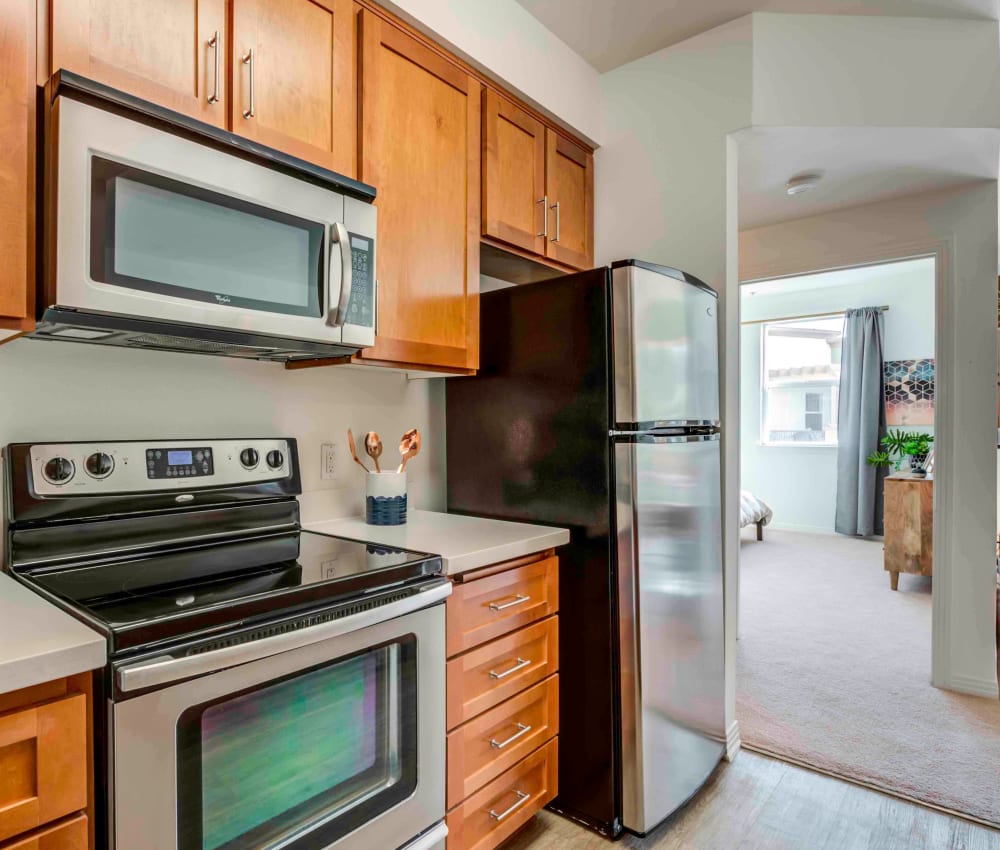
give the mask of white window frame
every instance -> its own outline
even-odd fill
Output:
[[[760,322],[760,382],[759,386],[760,408],[760,421],[759,440],[758,444],[764,447],[804,449],[836,449],[839,444],[837,440],[829,441],[773,441],[768,438],[770,431],[768,427],[768,399],[767,360],[766,356],[768,327],[772,325],[782,325],[799,323],[806,320],[793,318],[785,319],[777,318]],[[826,318],[836,318],[838,311],[834,311]],[[834,400],[839,405],[839,393]],[[846,311],[842,314],[846,316]]]

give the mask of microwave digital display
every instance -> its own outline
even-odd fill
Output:
[[[347,323],[366,327],[374,327],[374,240],[357,236],[353,232],[350,236],[352,267],[352,288],[347,313]]]

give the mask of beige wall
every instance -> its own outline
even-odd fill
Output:
[[[425,436],[422,453],[406,467],[412,508],[437,509],[445,508],[444,388],[442,379],[407,380],[406,375],[373,368],[335,366],[286,372],[280,365],[185,354],[121,350],[108,347],[18,339],[0,347],[0,442],[188,437],[290,436],[298,439],[304,490],[304,517],[359,515],[363,510],[364,474],[350,459],[346,438],[347,427],[362,435],[368,430],[378,431],[386,444],[385,459],[396,457],[399,437],[407,428],[419,427]],[[320,480],[320,444],[333,441],[338,448],[339,477],[333,481]]]

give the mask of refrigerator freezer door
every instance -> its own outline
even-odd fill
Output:
[[[672,437],[639,434],[614,440],[622,709],[623,821],[626,828],[643,835],[666,818],[698,790],[721,758],[724,748],[724,630],[720,479],[720,446],[718,435]]]
[[[640,430],[664,426],[719,425],[719,395],[717,299],[704,285],[674,271],[677,277],[635,264],[615,266],[612,271],[612,311],[614,378],[614,427],[619,430]]]

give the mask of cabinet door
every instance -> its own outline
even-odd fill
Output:
[[[221,127],[226,127],[226,0],[51,0],[51,37],[50,72],[64,68],[158,104]]]
[[[87,697],[83,694],[73,694],[60,699],[0,715],[0,752],[4,756],[0,774],[0,841],[50,822],[87,806]]]
[[[545,127],[537,120],[492,90],[487,88],[484,99],[483,234],[541,255],[545,252],[546,203],[545,194]]]
[[[10,845],[4,845],[3,850],[88,850],[88,819],[86,815],[81,814],[69,820],[63,821],[56,825],[47,827],[15,840]]]
[[[232,66],[234,94],[232,108],[234,132],[349,176],[355,175],[356,93],[354,73],[354,28],[352,0],[234,0]]]
[[[478,287],[480,211],[480,83],[405,32],[366,10],[362,12],[361,84],[362,90],[361,179],[377,187],[379,241],[377,338],[375,346],[362,352],[363,358],[407,364],[465,370],[478,368]]]
[[[551,130],[546,131],[546,173],[548,201],[550,206],[549,229],[546,257],[580,269],[590,268],[593,263],[593,155],[589,152]]]
[[[0,243],[0,326],[26,331],[33,326],[34,294],[34,131],[35,93],[34,77],[35,49],[35,0],[11,0],[0,4],[0,149]]]

